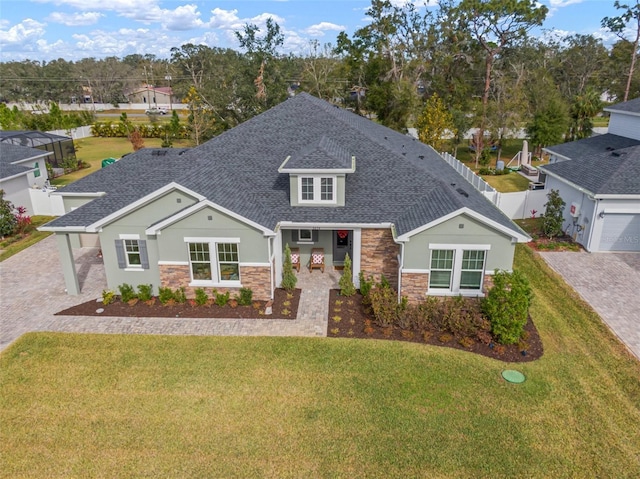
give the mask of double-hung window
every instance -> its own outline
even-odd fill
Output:
[[[300,203],[336,203],[336,178],[332,176],[301,176],[299,179],[299,199]]]
[[[429,291],[436,294],[445,294],[449,293],[458,294],[472,294],[482,291],[485,268],[486,255],[490,245],[458,245],[454,246],[444,245],[431,245],[430,256],[429,285]]]
[[[235,286],[240,285],[239,244],[239,239],[219,238],[186,238],[189,254],[189,260],[192,283],[196,285],[211,285],[222,284]]]
[[[119,268],[128,271],[140,271],[149,269],[149,261],[146,240],[141,240],[138,234],[121,234],[115,241],[116,254]]]

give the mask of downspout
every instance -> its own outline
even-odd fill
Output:
[[[401,292],[402,290],[402,272],[404,264],[405,242],[400,243],[401,248],[399,257],[398,258],[399,267],[398,270],[398,296],[397,300],[400,304],[402,296]]]
[[[270,237],[267,242],[268,248],[268,255],[270,266],[270,297],[273,301],[274,297],[274,259],[272,256],[272,243],[275,239],[275,237]]]

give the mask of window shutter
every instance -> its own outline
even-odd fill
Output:
[[[319,238],[319,230],[312,230],[312,240],[314,243],[318,242]]]
[[[297,230],[291,230],[292,240],[292,242],[297,242],[299,239],[299,231]]]
[[[124,244],[123,240],[115,240],[116,256],[117,256],[118,266],[121,270],[122,269],[126,268],[126,262],[124,248]]]
[[[139,250],[140,253],[141,265],[143,269],[149,269],[149,261],[146,240],[138,240]]]

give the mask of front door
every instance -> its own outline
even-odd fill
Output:
[[[341,266],[344,262],[345,257],[348,252],[350,258],[353,258],[353,252],[352,248],[353,238],[353,232],[350,230],[333,230],[333,263]]]

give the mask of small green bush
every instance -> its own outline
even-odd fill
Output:
[[[158,298],[159,300],[163,305],[168,303],[169,301],[174,300],[175,300],[173,290],[169,287],[159,287],[159,293]]]
[[[356,291],[352,276],[352,268],[351,270],[352,263],[348,253],[345,255],[344,266],[343,271],[339,281],[340,291],[340,295],[345,296],[353,296]]]
[[[184,287],[179,287],[181,288],[176,289],[174,293],[174,299],[176,302],[181,304],[186,302],[186,298],[185,289]]]
[[[407,306],[407,299],[403,298],[401,302],[398,302],[397,292],[390,287],[386,287],[380,284],[371,290],[369,295],[375,323],[381,327],[388,327],[399,324],[399,320]]]
[[[196,304],[201,306],[207,304],[209,298],[206,292],[203,288],[197,288],[195,291],[195,300]]]
[[[221,307],[225,306],[228,302],[230,298],[230,292],[227,291],[226,293],[215,293],[215,303],[216,305]]]
[[[113,303],[115,299],[115,294],[113,291],[109,290],[103,290],[102,293],[102,302],[105,306],[106,305]]]
[[[153,295],[153,285],[149,284],[141,284],[139,285],[138,286],[138,299],[142,301],[148,301],[152,299]]]
[[[118,286],[121,298],[121,301],[126,303],[133,299],[137,298],[134,288],[132,285],[125,283]]]
[[[528,312],[532,296],[531,288],[525,277],[517,271],[509,272],[496,270],[493,276],[493,286],[489,291],[487,296],[482,302],[482,310],[491,325],[491,331],[498,343],[505,344],[514,344],[519,341],[523,333],[528,317]]]
[[[365,300],[368,300],[370,292],[374,284],[372,277],[370,275],[369,280],[365,279],[364,273],[360,270],[359,274],[360,292]]]
[[[242,287],[244,288],[240,288],[240,291],[238,299],[238,304],[244,306],[246,306],[251,305],[252,301],[252,296],[253,292],[250,288],[246,288]]]

